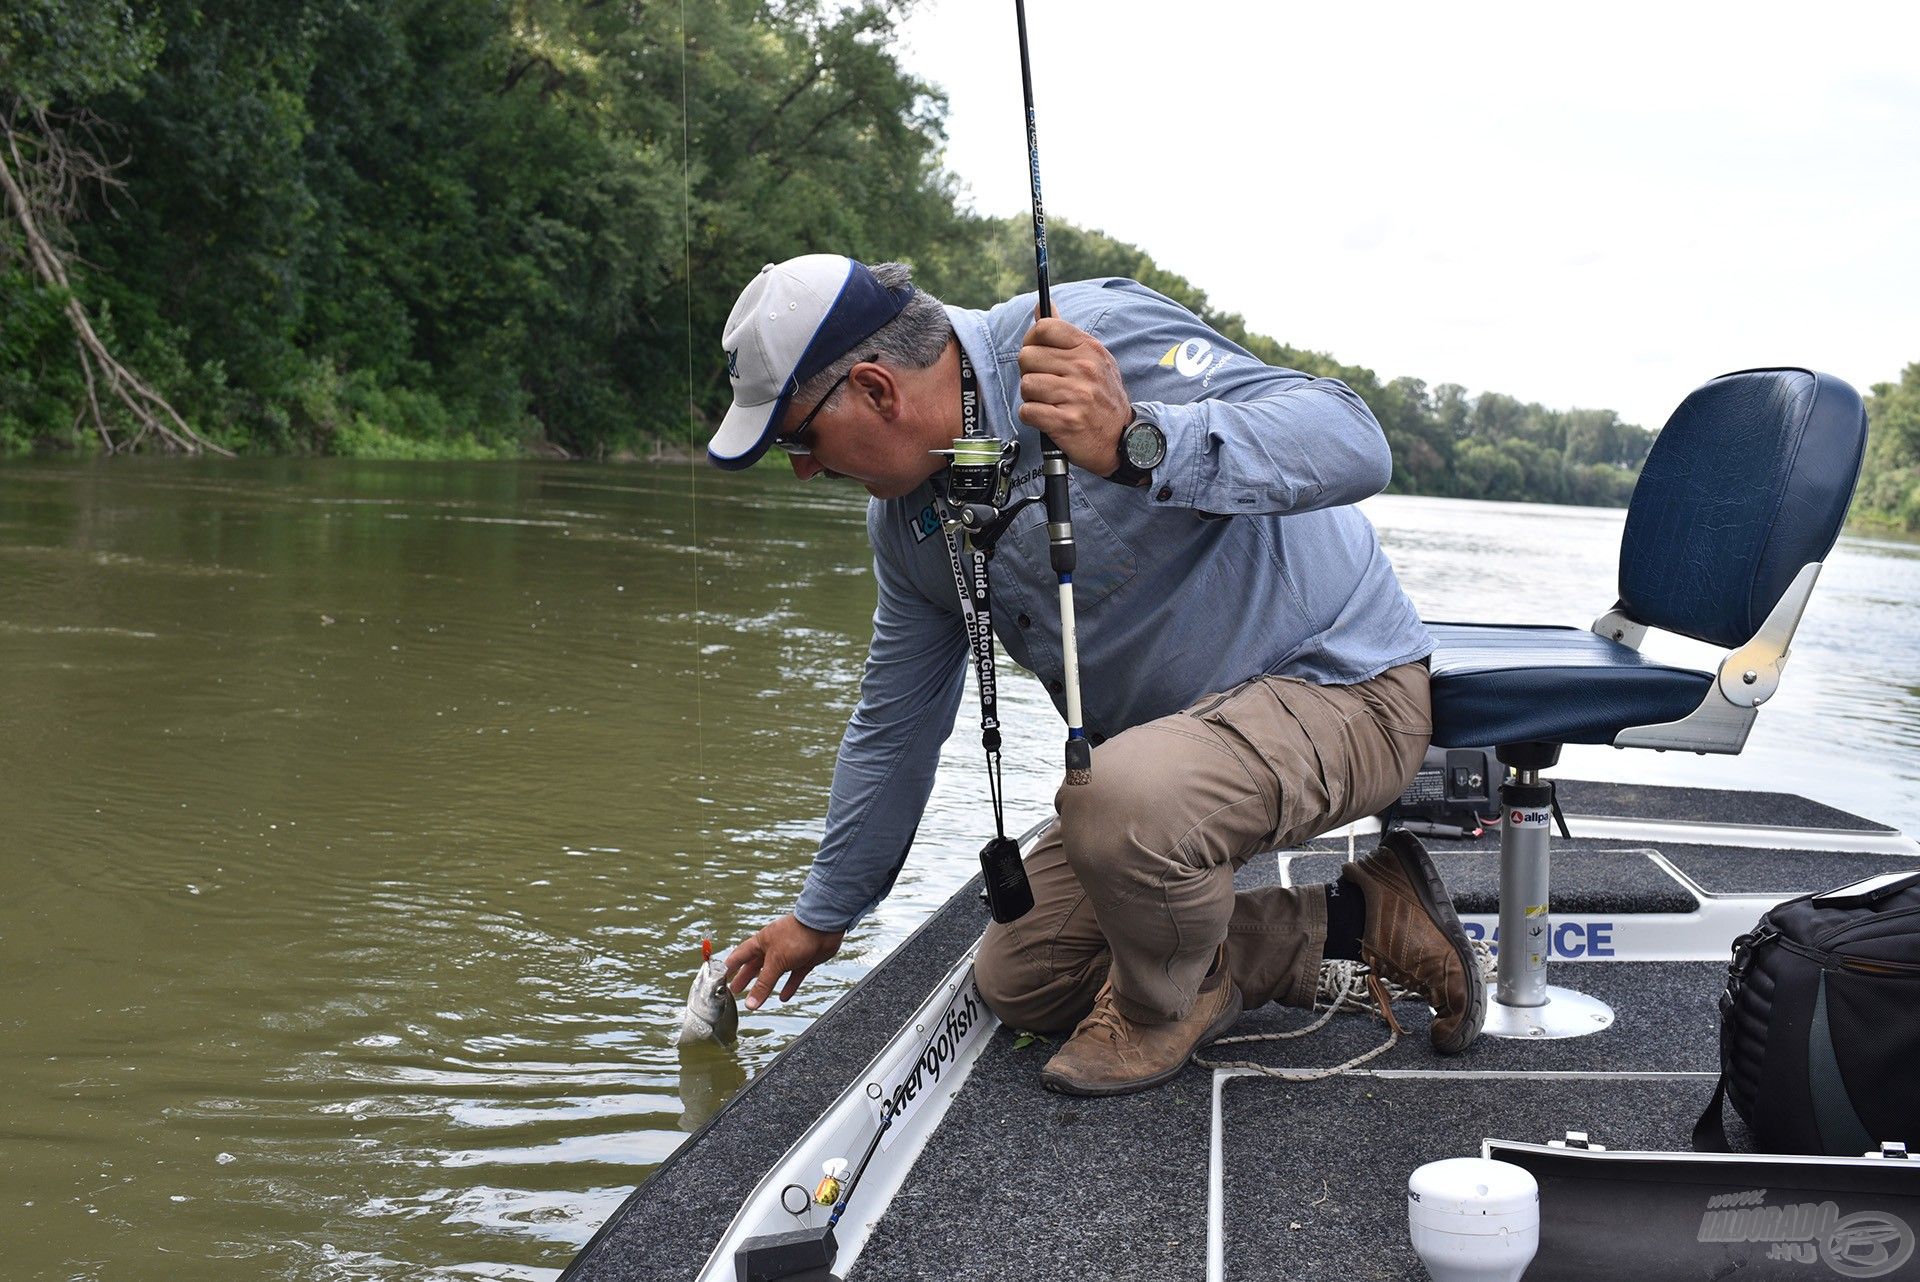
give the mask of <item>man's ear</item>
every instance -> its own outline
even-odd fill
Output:
[[[864,403],[884,420],[890,421],[898,415],[902,403],[899,386],[893,371],[878,362],[869,361],[856,364],[850,373],[848,382]]]

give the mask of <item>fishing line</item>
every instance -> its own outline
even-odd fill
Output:
[[[683,268],[685,279],[685,321],[688,425],[691,430],[697,411],[694,395],[694,378],[690,208],[690,123],[687,62],[686,0],[680,0],[680,59],[683,125]],[[705,792],[703,726],[704,647],[702,637],[702,615],[700,602],[701,546],[698,528],[698,487],[699,461],[690,436],[688,449],[690,530],[693,552],[693,575],[692,596],[696,657],[695,706],[697,804]]]

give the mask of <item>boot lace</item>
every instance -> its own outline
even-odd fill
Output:
[[[1110,983],[1102,987],[1096,998],[1093,1008],[1075,1029],[1074,1036],[1090,1035],[1098,1031],[1105,1031],[1111,1040],[1122,1043],[1126,1042],[1131,1032],[1131,1027],[1113,999],[1113,991]]]

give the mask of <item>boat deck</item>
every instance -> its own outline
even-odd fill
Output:
[[[1407,1034],[1394,1049],[1340,1078],[1288,1082],[1244,1069],[1189,1069],[1158,1091],[1103,1101],[1049,1094],[1037,1076],[1052,1047],[997,1029],[850,1268],[840,1256],[847,1282],[903,1278],[1163,1278],[1424,1279],[1406,1238],[1405,1178],[1430,1159],[1477,1154],[1484,1138],[1544,1142],[1575,1129],[1612,1148],[1684,1150],[1717,1071],[1717,1003],[1729,944],[1771,901],[1911,865],[1915,846],[1892,830],[1794,796],[1565,782],[1560,791],[1575,837],[1554,844],[1555,982],[1607,1000],[1617,1017],[1607,1030],[1558,1042],[1483,1039],[1451,1059],[1431,1052],[1419,1003],[1395,1005]],[[984,928],[985,912],[971,889],[962,893],[790,1048],[638,1190],[564,1274],[572,1282],[696,1277],[754,1186],[892,1036]],[[1382,1020],[1346,1012],[1307,1038],[1220,1048],[1215,1056],[1292,1069],[1336,1065],[1384,1040]],[[1471,929],[1491,929],[1498,861],[1497,836],[1471,844],[1427,840]],[[1240,880],[1327,881],[1347,851],[1344,839],[1252,860]],[[1308,1013],[1271,1005],[1245,1015],[1236,1033],[1283,1031],[1309,1023]],[[1738,1149],[1743,1138],[1729,1110],[1729,1133]]]

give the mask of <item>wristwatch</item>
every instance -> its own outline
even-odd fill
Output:
[[[1133,404],[1133,418],[1120,437],[1120,465],[1104,479],[1128,486],[1138,486],[1150,479],[1153,471],[1166,457],[1166,439],[1164,433],[1146,412],[1143,405]]]

